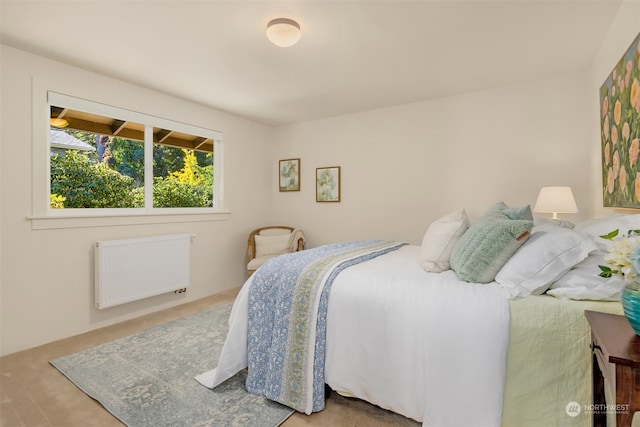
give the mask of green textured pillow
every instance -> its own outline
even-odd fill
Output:
[[[531,209],[527,206],[520,208],[510,208],[503,203],[499,202],[483,213],[479,219],[462,236],[454,248],[450,261],[451,267],[462,280],[478,283],[487,283],[493,281],[501,268],[517,250],[528,239],[533,223]]]

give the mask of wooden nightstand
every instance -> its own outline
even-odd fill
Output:
[[[631,426],[633,416],[635,411],[640,410],[640,338],[635,333],[624,316],[591,311],[584,311],[591,328],[591,346],[593,354],[592,364],[593,378],[593,426],[606,426],[606,412],[616,412],[616,427],[624,427]],[[604,378],[610,384],[614,401],[607,406],[605,399],[604,386]]]

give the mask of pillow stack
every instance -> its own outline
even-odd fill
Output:
[[[509,208],[503,202],[499,202],[481,215],[477,222],[471,225],[458,241],[451,255],[451,267],[461,280],[478,283],[487,283],[493,281],[500,270],[510,258],[525,242],[528,238],[533,225],[533,219],[530,206],[518,208]]]
[[[603,257],[611,243],[596,236],[620,229],[623,234],[629,229],[640,229],[640,215],[623,215],[600,220],[591,220],[572,228],[561,222],[539,221],[535,227],[530,207],[510,208],[500,201],[483,213],[475,224],[470,224],[465,211],[461,209],[444,216],[431,224],[423,238],[420,255],[420,263],[425,271],[435,273],[453,269],[461,280],[474,283],[496,282],[504,288],[512,299],[547,293],[562,299],[619,300],[623,282],[617,278],[605,279],[599,276],[598,265],[604,263]]]

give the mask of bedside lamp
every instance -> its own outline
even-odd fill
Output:
[[[550,187],[543,187],[541,189],[534,207],[534,212],[552,213],[552,220],[558,220],[558,213],[577,213],[578,211],[576,203],[572,192],[571,187],[555,186]]]

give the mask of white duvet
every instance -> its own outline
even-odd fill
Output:
[[[507,293],[497,284],[471,284],[460,281],[452,271],[437,274],[425,272],[418,263],[419,246],[405,246],[395,251],[346,269],[337,276],[331,290],[327,316],[327,332],[325,381],[332,389],[361,398],[379,406],[420,421],[426,426],[500,426],[501,420],[509,331],[509,306]],[[230,319],[230,331],[216,368],[195,378],[205,386],[213,388],[247,366],[247,342],[248,290],[252,282],[248,279],[237,298]]]

